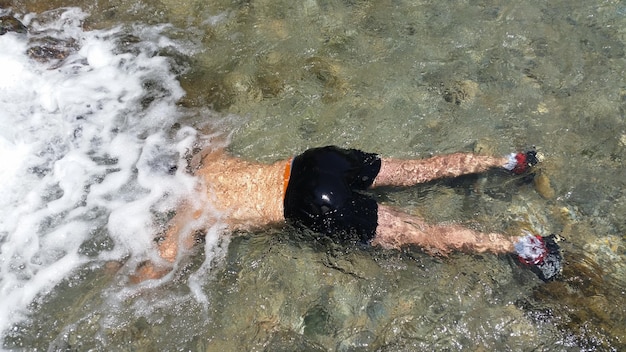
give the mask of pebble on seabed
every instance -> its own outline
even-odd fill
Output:
[[[556,193],[552,187],[550,180],[545,174],[541,173],[534,178],[534,185],[536,190],[543,198],[548,199],[553,199]]]

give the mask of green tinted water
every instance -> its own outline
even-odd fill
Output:
[[[106,293],[121,290],[123,280],[100,269],[81,272],[33,306],[33,321],[17,328],[5,347],[72,349],[266,351],[297,350],[619,350],[626,345],[626,195],[624,188],[626,133],[626,95],[625,68],[626,5],[618,1],[299,1],[114,1],[84,2],[84,9],[92,13],[88,26],[103,28],[135,21],[172,23],[183,30],[174,33],[201,44],[205,50],[188,60],[191,70],[180,78],[189,95],[180,103],[192,111],[210,106],[222,116],[233,115],[245,118],[235,129],[230,151],[245,158],[267,161],[288,157],[308,147],[331,144],[362,149],[396,157],[419,157],[454,151],[477,151],[501,154],[535,144],[545,156],[538,185],[491,174],[378,195],[383,201],[436,222],[455,221],[477,229],[517,234],[521,228],[564,234],[567,263],[563,280],[545,285],[506,257],[458,255],[443,259],[432,258],[415,249],[399,252],[337,248],[298,237],[288,229],[272,229],[233,238],[224,257],[200,282],[209,305],[202,304],[185,283],[202,262],[201,252],[186,263],[171,283],[111,302]],[[17,1],[10,4],[18,11],[38,11],[79,2]]]

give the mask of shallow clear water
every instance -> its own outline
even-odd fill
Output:
[[[86,2],[81,10],[45,11],[81,2],[45,1],[0,1],[29,27],[29,35],[1,35],[2,60],[0,155],[3,164],[0,236],[0,325],[3,349],[279,351],[284,350],[622,350],[626,343],[626,202],[623,155],[626,147],[624,37],[626,29],[626,6],[618,1],[527,1],[512,3],[501,1],[132,1]],[[200,137],[208,130],[231,136],[230,152],[246,158],[271,162],[314,146],[332,143],[398,157],[419,157],[459,150],[501,154],[535,144],[545,157],[534,182],[494,173],[379,194],[380,200],[437,222],[458,222],[477,229],[517,234],[522,229],[564,235],[567,265],[562,280],[545,285],[506,256],[456,254],[448,258],[432,258],[413,248],[401,252],[339,248],[327,243],[319,243],[289,229],[266,229],[220,240],[214,228],[202,249],[177,263],[177,271],[160,281],[132,287],[127,281],[128,273],[142,260],[156,257],[150,241],[178,200],[193,189],[182,159],[190,149],[211,142]],[[62,47],[73,47],[66,59],[37,62],[25,55],[49,36],[64,40]]]

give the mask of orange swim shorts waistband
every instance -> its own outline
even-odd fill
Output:
[[[291,166],[293,161],[293,157],[285,164],[283,183],[283,201],[288,187],[288,186],[291,173]]]

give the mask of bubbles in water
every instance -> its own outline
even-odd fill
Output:
[[[179,200],[194,189],[195,181],[185,173],[184,154],[193,149],[197,139],[197,130],[187,127],[171,128],[182,114],[176,103],[184,94],[167,58],[157,54],[162,49],[186,51],[160,33],[167,27],[136,26],[131,28],[85,31],[81,25],[87,14],[74,7],[38,14],[25,16],[21,20],[28,28],[28,33],[8,32],[0,37],[0,147],[0,273],[0,331],[4,331],[24,317],[27,307],[37,296],[45,293],[84,264],[131,258],[134,263],[154,256],[155,215],[173,210]],[[126,41],[131,34],[138,40]]]

